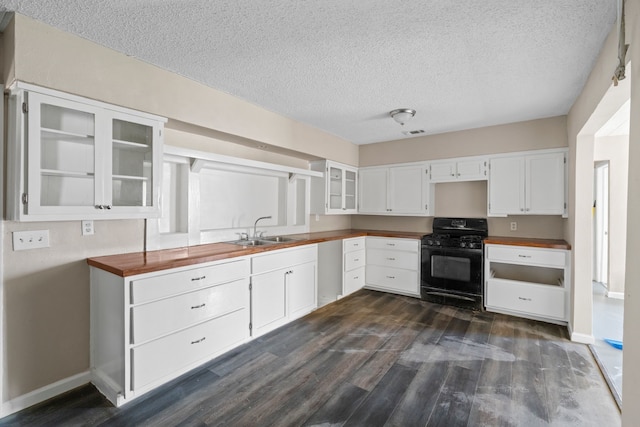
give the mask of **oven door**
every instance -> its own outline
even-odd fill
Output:
[[[430,292],[439,292],[450,293],[465,296],[481,296],[483,287],[483,249],[449,248],[422,246],[421,271],[421,293]]]

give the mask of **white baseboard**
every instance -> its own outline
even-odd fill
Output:
[[[624,292],[615,292],[607,291],[606,295],[608,298],[624,300]]]
[[[570,322],[567,326],[569,332],[570,338],[571,341],[584,344],[594,344],[595,340],[593,336],[591,335],[579,333],[573,331],[571,323]]]
[[[3,403],[0,412],[0,417],[4,417],[11,414],[27,408],[63,393],[90,382],[90,373],[87,371],[61,380],[12,399]]]

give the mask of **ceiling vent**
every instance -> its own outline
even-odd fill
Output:
[[[412,136],[426,133],[426,131],[424,130],[413,130],[411,131],[405,131],[401,132],[405,135],[410,136]]]

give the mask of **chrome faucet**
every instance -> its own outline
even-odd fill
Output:
[[[266,216],[258,218],[255,222],[254,227],[253,239],[257,239],[260,237],[257,234],[257,224],[260,220],[265,219],[270,219],[273,217],[271,216]]]

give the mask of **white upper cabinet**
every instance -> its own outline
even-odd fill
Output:
[[[387,167],[360,168],[359,177],[360,196],[359,203],[359,213],[368,214],[427,216],[432,213],[432,194],[428,178],[428,168],[426,164],[406,164]]]
[[[159,213],[160,169],[163,124],[165,119],[106,105],[74,96],[45,89],[40,92],[34,87],[24,88],[20,86],[12,94],[11,100],[9,157],[12,164],[10,174],[9,214],[13,219],[25,221],[157,217]]]
[[[449,159],[445,161],[435,161],[430,163],[430,179],[431,183],[459,181],[466,181],[487,180],[487,158],[483,157],[471,157],[469,158]]]
[[[503,157],[495,157],[490,160],[490,170],[488,199],[488,215],[493,216],[520,215],[567,215],[566,202],[566,150],[561,150],[542,153]]]
[[[358,170],[357,168],[330,161],[317,161],[311,163],[311,169],[315,171],[321,171],[325,173],[324,178],[313,177],[311,181],[311,213],[316,214],[352,214],[357,212]]]

